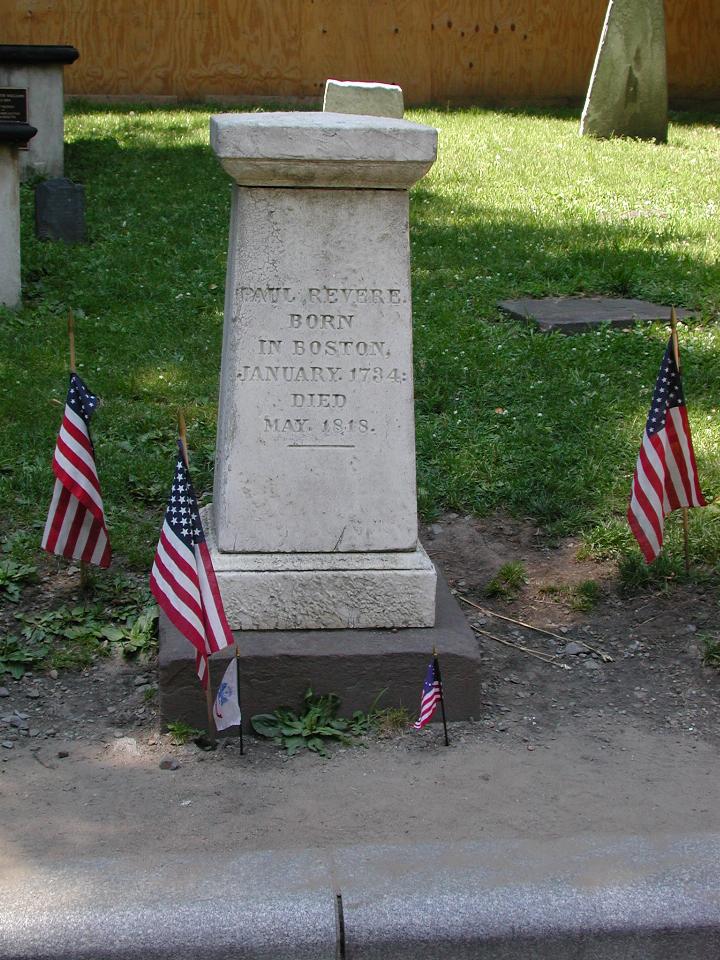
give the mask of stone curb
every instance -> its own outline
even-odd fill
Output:
[[[471,960],[526,960],[675,960],[683,954],[697,960],[717,960],[720,932],[720,834],[685,837],[578,838],[536,842],[527,840],[398,846],[351,846],[324,850],[264,851],[233,856],[209,856],[201,861],[173,853],[154,864],[117,859],[88,859],[24,870],[22,881],[0,891],[0,960],[96,960],[217,957],[271,960],[386,960]],[[337,891],[341,893],[344,943],[339,945],[337,914]]]

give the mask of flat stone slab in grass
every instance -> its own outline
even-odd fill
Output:
[[[497,308],[515,319],[525,320],[535,323],[541,332],[583,333],[608,323],[613,327],[623,327],[639,322],[670,321],[671,306],[633,299],[606,297],[560,297],[539,299],[531,298],[500,301]],[[692,315],[692,310],[676,309],[677,318],[682,319]]]

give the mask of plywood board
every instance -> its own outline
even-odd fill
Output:
[[[400,83],[407,104],[435,101],[526,102],[585,97],[607,0],[301,0],[49,0],[0,0],[3,43],[73,43],[80,51],[80,60],[66,71],[66,92],[84,94],[149,95],[199,99],[220,95],[320,97],[327,77]],[[672,97],[720,99],[720,3],[716,0],[674,0],[666,5],[669,89]]]

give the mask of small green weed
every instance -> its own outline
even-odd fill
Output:
[[[411,717],[406,707],[389,707],[381,710],[377,710],[373,713],[371,718],[374,729],[380,737],[391,737],[406,730],[411,721]]]
[[[10,674],[15,679],[20,679],[28,669],[44,660],[48,653],[49,646],[42,644],[33,644],[23,643],[21,639],[16,636],[6,636],[0,640],[0,677],[6,673]]]
[[[22,529],[6,537],[2,541],[2,553],[6,555],[15,561],[22,564],[33,565],[37,556],[37,546],[39,537],[37,533]]]
[[[178,745],[183,745],[192,740],[205,734],[205,731],[194,728],[183,721],[174,721],[167,724],[167,731],[172,737],[173,744]]]
[[[251,724],[257,734],[271,739],[278,745],[284,748],[290,756],[305,748],[324,757],[329,757],[325,744],[334,741],[347,745],[353,744],[354,739],[370,732],[373,726],[372,715],[355,711],[350,719],[337,717],[340,700],[336,694],[316,695],[308,688],[303,699],[303,711],[299,714],[287,707],[280,707],[271,714],[259,714],[251,717]]]
[[[572,588],[570,604],[572,610],[586,612],[592,609],[597,603],[601,596],[601,589],[599,584],[595,580],[589,579],[579,583]]]
[[[0,561],[0,597],[12,603],[17,603],[20,598],[20,585],[24,582],[34,579],[37,573],[37,568],[33,565],[19,562],[9,557]]]
[[[620,558],[618,568],[620,592],[626,596],[653,587],[667,593],[672,582],[681,582],[684,578],[684,563],[682,558],[663,553],[651,564],[646,564],[638,553],[632,552]]]
[[[586,612],[592,609],[601,597],[601,589],[597,581],[589,579],[574,585],[566,584],[546,584],[540,587],[539,592],[567,605],[574,611]]]
[[[485,590],[487,597],[496,597],[510,600],[515,598],[527,581],[526,569],[520,561],[513,561],[502,565],[494,577],[486,586]]]
[[[708,635],[699,635],[698,637],[702,646],[702,657],[703,663],[707,666],[715,668],[720,670],[720,640],[716,637]]]
[[[157,694],[157,687],[150,687],[144,691],[143,698],[146,703],[153,701]]]

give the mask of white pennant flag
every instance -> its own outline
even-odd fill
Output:
[[[239,726],[241,722],[241,713],[239,699],[237,664],[234,657],[229,664],[218,688],[213,708],[214,719],[217,730],[221,730],[235,725]]]

